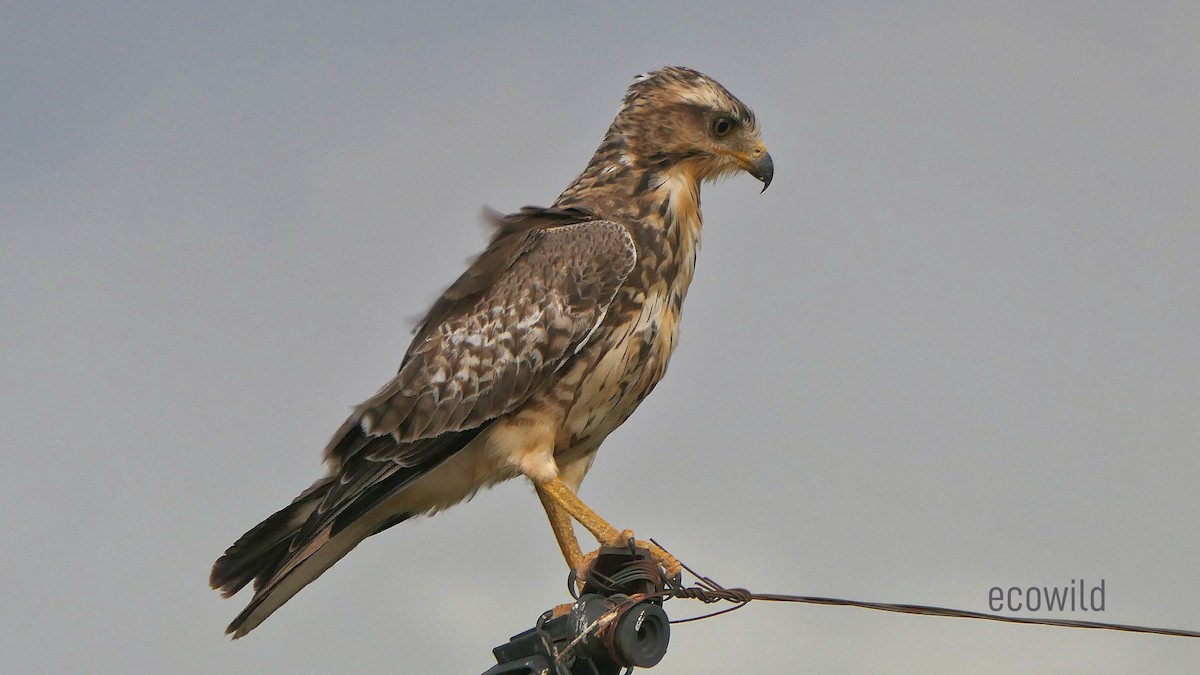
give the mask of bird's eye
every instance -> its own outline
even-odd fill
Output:
[[[728,135],[733,129],[735,125],[735,121],[731,118],[727,117],[717,117],[712,124],[712,130],[715,136],[722,137]]]

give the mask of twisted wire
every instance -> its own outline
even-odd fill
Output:
[[[898,613],[973,619],[999,622],[1152,634],[1180,637],[1200,638],[1200,631],[1092,621],[1031,617],[1017,617],[920,604],[877,602],[815,596],[752,592],[744,588],[726,588],[709,577],[703,576],[681,562],[682,567],[697,580],[693,586],[683,586],[681,581],[665,580],[664,598],[682,598],[699,600],[707,604],[725,601],[735,603],[733,607],[706,615],[673,621],[672,624],[700,620],[740,609],[753,600],[856,607],[865,609]]]

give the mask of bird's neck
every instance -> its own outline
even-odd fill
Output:
[[[658,282],[665,283],[677,303],[682,302],[692,279],[701,236],[700,184],[704,176],[703,169],[699,163],[685,159],[678,161],[659,156],[647,159],[638,150],[638,144],[622,133],[619,125],[615,123],[585,169],[554,203],[556,207],[578,207],[590,210],[601,218],[621,223],[630,229],[638,248],[638,266]]]
[[[700,178],[687,164],[680,164],[652,178],[651,185],[656,181],[661,181],[657,188],[653,188],[650,194],[654,195],[655,213],[662,213],[661,243],[673,253],[671,262],[664,271],[676,306],[684,299],[693,277],[695,265],[701,242],[702,216],[700,205]],[[674,274],[669,273],[674,267]]]
[[[563,192],[555,202],[558,207],[582,207],[591,209],[603,218],[614,219],[623,216],[637,219],[642,215],[636,212],[640,204],[638,182],[644,171],[639,157],[615,122],[585,169]]]

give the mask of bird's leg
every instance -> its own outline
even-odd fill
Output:
[[[552,499],[541,485],[535,483],[535,488],[548,517],[552,529],[565,560],[570,567],[577,570],[581,569],[584,563],[582,552],[576,536],[570,514],[556,501]]]
[[[573,545],[573,552],[578,555],[580,550],[569,521],[562,527],[557,519],[563,519],[563,510],[593,534],[602,546],[619,547],[627,545],[632,533],[628,531],[619,531],[604,520],[589,507],[558,477],[534,481],[537,491],[544,504],[568,564],[579,571],[582,563],[590,561],[591,556],[581,556],[574,563],[567,546]],[[637,541],[636,544],[649,550],[652,557],[662,566],[669,576],[675,575],[683,568],[679,561],[660,547],[650,542]],[[568,543],[564,543],[564,536],[569,538]]]
[[[572,517],[535,482],[535,488],[548,517],[550,524],[567,565],[576,572],[576,582],[582,592],[582,581],[585,577],[585,571],[592,561],[583,555],[575,532]],[[551,608],[552,617],[558,617],[570,613],[574,606],[571,602]]]

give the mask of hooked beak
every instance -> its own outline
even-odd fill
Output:
[[[752,152],[745,156],[738,155],[737,159],[742,169],[763,183],[762,193],[766,191],[772,181],[774,170],[773,161],[762,142],[758,141]]]
[[[772,181],[774,170],[773,161],[770,155],[764,150],[762,154],[747,165],[746,170],[751,175],[763,183],[763,187],[760,193],[765,191]]]

